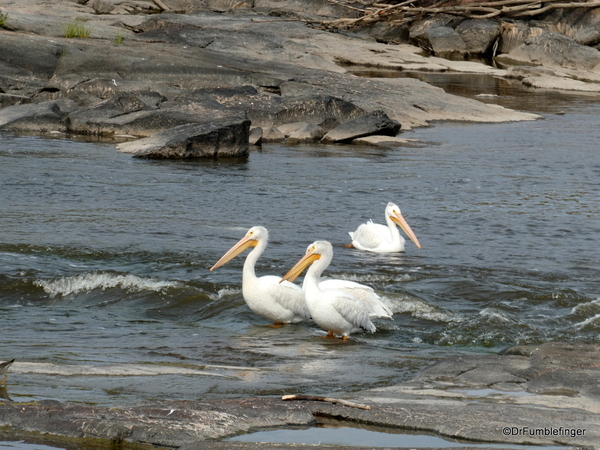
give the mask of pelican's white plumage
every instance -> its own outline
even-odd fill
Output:
[[[282,282],[289,279],[294,279],[308,267],[303,286],[308,309],[314,322],[328,332],[330,337],[339,334],[346,340],[351,333],[363,331],[375,332],[376,328],[371,320],[378,317],[391,317],[391,313],[383,304],[377,305],[373,302],[366,302],[351,294],[346,290],[352,282],[345,282],[341,280],[331,280],[320,282],[320,276],[329,265],[333,256],[333,249],[330,243],[326,241],[316,241],[308,247],[305,256],[282,278]],[[364,293],[366,286],[355,284],[363,288],[353,288]]]
[[[381,318],[387,318],[391,319],[393,314],[391,310],[382,302],[380,296],[370,287],[362,284],[347,280],[335,279],[327,279],[319,282],[319,286],[322,290],[335,289],[344,291],[361,301],[370,309],[370,316],[372,319]],[[303,291],[305,288],[306,278],[303,284]]]
[[[299,322],[311,318],[307,307],[302,289],[298,286],[290,282],[280,283],[281,278],[276,276],[268,276],[257,277],[255,273],[255,264],[264,251],[268,241],[268,230],[261,226],[256,226],[249,229],[245,236],[237,243],[210,269],[211,271],[223,265],[250,247],[255,247],[247,256],[243,267],[242,290],[244,299],[251,310],[260,315],[278,324]]]
[[[401,235],[396,225],[400,226],[418,248],[422,248],[416,236],[405,220],[402,216],[399,207],[395,204],[391,202],[386,205],[385,214],[386,226],[374,223],[371,221],[361,224],[355,232],[348,232],[352,240],[352,246],[358,249],[377,253],[398,252],[404,251],[405,245],[405,240]]]

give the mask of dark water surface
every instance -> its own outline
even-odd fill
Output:
[[[447,123],[403,133],[424,145],[386,149],[350,146],[300,146],[268,145],[252,151],[248,159],[231,161],[161,162],[138,160],[116,152],[113,145],[0,134],[0,360],[17,359],[6,393],[14,400],[52,399],[110,405],[136,403],[146,400],[283,395],[292,393],[333,394],[390,385],[407,380],[434,361],[454,354],[495,352],[509,345],[553,341],[598,343],[600,327],[600,264],[599,259],[600,211],[600,104],[592,99],[518,93],[510,106],[536,112],[546,117],[539,121],[490,125]],[[254,224],[268,227],[272,239],[258,265],[258,274],[282,275],[296,263],[312,240],[331,240],[336,251],[328,275],[370,284],[394,309],[394,321],[379,322],[376,334],[355,335],[349,343],[321,338],[322,330],[310,324],[273,328],[247,308],[241,294],[241,257],[210,273],[209,268]],[[396,201],[424,247],[420,251],[409,241],[405,254],[375,255],[341,247],[350,241],[347,233],[369,218],[381,223],[386,202]],[[500,103],[510,100],[507,92],[484,100]]]

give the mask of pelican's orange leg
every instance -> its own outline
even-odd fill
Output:
[[[320,336],[323,338],[335,338],[334,332],[333,331],[329,331],[327,335],[325,336]]]

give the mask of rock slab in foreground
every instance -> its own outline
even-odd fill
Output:
[[[181,125],[155,134],[149,137],[136,141],[119,144],[117,148],[119,152],[130,153],[136,157],[152,159],[176,159],[230,157],[247,156],[249,151],[249,140],[250,120],[244,119],[242,120],[225,120],[207,123]]]
[[[386,427],[390,432],[401,433],[434,433],[442,437],[498,444],[529,445],[569,445],[593,449],[600,441],[600,346],[562,343],[547,343],[513,347],[496,355],[463,355],[451,357],[434,364],[410,381],[396,385],[352,394],[343,394],[343,398],[372,406],[369,410],[322,402],[286,401],[276,398],[248,399],[205,399],[198,401],[164,401],[138,406],[107,407],[78,404],[67,404],[52,400],[25,403],[0,401],[0,427],[12,431],[15,440],[28,433],[47,433],[48,437],[76,439],[83,444],[112,442],[127,445],[145,444],[178,448],[182,450],[234,448],[221,445],[217,440],[258,430],[314,425],[316,421],[333,421],[345,426],[352,422],[362,427]],[[314,448],[307,445],[294,445],[294,448]],[[266,444],[260,448],[271,448]]]

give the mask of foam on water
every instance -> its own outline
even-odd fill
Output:
[[[495,308],[491,308],[489,307],[481,310],[479,313],[480,316],[487,318],[504,322],[509,322],[512,320],[511,319],[507,317],[504,313]]]
[[[589,302],[587,302],[578,304],[573,307],[571,311],[571,314],[575,314],[579,312],[581,311],[579,310],[587,310],[591,308],[596,308],[600,307],[600,298],[597,299]]]
[[[103,272],[97,273],[87,273],[69,277],[64,277],[54,280],[38,280],[34,281],[34,285],[41,287],[50,297],[65,296],[87,292],[99,289],[104,290],[114,288],[120,288],[130,292],[151,291],[155,291],[159,292],[171,287],[179,287],[180,283],[168,281],[162,281],[150,278],[143,278],[132,274],[124,275],[119,275]]]
[[[408,313],[417,318],[437,322],[461,322],[465,319],[459,315],[435,306],[427,304],[426,302],[418,298],[405,296],[400,296],[402,297],[394,298],[384,297],[386,304],[390,305],[394,313]]]
[[[577,329],[581,329],[588,325],[592,323],[600,322],[600,314],[597,314],[579,323],[575,324],[575,328]]]

